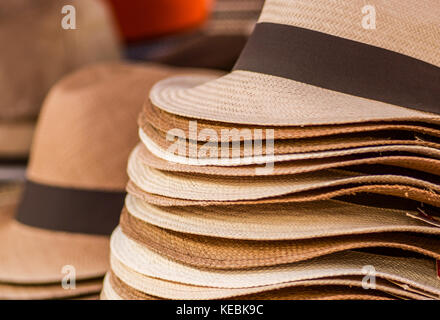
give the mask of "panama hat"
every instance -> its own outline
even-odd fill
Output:
[[[111,247],[112,259],[117,259],[131,269],[140,274],[169,281],[191,285],[224,288],[244,288],[280,284],[286,282],[352,275],[357,276],[365,274],[362,270],[365,265],[373,266],[375,270],[375,277],[387,280],[400,282],[416,289],[427,292],[433,295],[440,296],[440,285],[438,281],[435,260],[409,257],[388,256],[361,252],[347,251],[333,254],[301,262],[272,267],[265,267],[241,270],[221,270],[201,269],[181,264],[163,257],[126,237],[120,229],[116,229],[111,238]]]
[[[232,157],[228,156],[220,157],[207,157],[200,154],[193,158],[188,157],[184,154],[177,154],[158,145],[141,129],[139,129],[139,137],[146,147],[156,156],[165,160],[181,164],[197,165],[202,166],[206,165],[225,166],[231,166],[255,164],[264,164],[285,161],[326,158],[369,153],[394,152],[401,152],[424,155],[430,157],[440,159],[440,152],[437,148],[415,145],[390,145],[350,148],[346,149],[321,151],[298,153],[278,154],[255,155],[242,157]]]
[[[235,299],[242,300],[270,298],[275,299],[281,298],[281,293],[286,292],[299,290],[309,287],[321,288],[324,292],[326,288],[337,287],[350,291],[352,295],[358,293],[358,288],[362,288],[362,277],[354,276],[347,276],[323,278],[290,282],[281,284],[246,288],[226,288],[204,287],[188,285],[149,277],[135,272],[116,260],[112,258],[112,265],[116,271],[111,271],[106,275],[102,293],[108,293],[113,299],[105,298],[109,300],[117,300],[126,299],[132,296],[132,299],[155,300],[166,299],[189,300],[224,299]],[[376,291],[362,289],[364,293],[368,293],[374,296],[389,297],[404,299],[428,300],[437,298],[428,293],[403,286],[398,283],[376,278]]]
[[[312,191],[300,192],[283,196],[266,198],[255,200],[221,201],[191,200],[163,196],[146,192],[137,186],[131,181],[129,181],[126,189],[128,193],[148,203],[164,207],[175,206],[187,207],[198,206],[221,206],[242,205],[294,203],[328,200],[343,197],[353,198],[358,195],[384,195],[388,196],[397,197],[401,200],[405,198],[418,202],[436,207],[440,207],[440,200],[437,194],[430,191],[409,186],[382,184],[376,184],[357,186],[347,186],[343,188],[325,188]],[[417,209],[413,202],[409,207]],[[392,203],[398,203],[396,200]]]
[[[110,14],[104,4],[100,1],[91,1],[79,0],[74,2],[76,30],[65,29],[59,24],[63,18],[62,9],[65,5],[71,5],[71,2],[54,0],[39,2],[28,0],[19,1],[13,0],[4,0],[0,5],[0,36],[7,45],[0,51],[0,94],[2,98],[0,105],[0,156],[8,158],[25,158],[28,154],[37,116],[43,99],[52,85],[65,74],[79,67],[97,61],[115,59],[120,57],[118,40]]]
[[[126,210],[132,215],[138,219],[161,228],[178,232],[224,238],[248,240],[284,240],[307,239],[335,236],[385,232],[411,232],[437,235],[440,231],[437,224],[421,219],[416,211],[395,209],[379,208],[356,204],[335,200],[320,201],[297,204],[243,205],[225,206],[189,207],[162,207],[149,204],[129,194],[125,202]]]
[[[127,171],[131,181],[143,191],[162,196],[181,199],[213,201],[226,201],[253,200],[274,197],[332,187],[344,188],[344,186],[380,183],[386,184],[405,185],[430,190],[435,194],[439,192],[439,187],[437,183],[402,175],[365,174],[339,170],[330,170],[292,175],[280,176],[248,177],[227,177],[207,175],[201,175],[161,171],[148,166],[138,160],[137,153],[140,149],[136,149],[130,157]]]
[[[184,156],[190,158],[198,157],[207,158],[237,158],[267,155],[272,155],[301,153],[347,149],[376,146],[401,145],[410,145],[427,147],[435,149],[440,149],[440,144],[425,138],[414,137],[413,134],[406,135],[402,132],[393,134],[388,132],[383,133],[379,132],[369,133],[349,133],[342,135],[337,135],[322,137],[273,140],[273,142],[259,139],[249,135],[250,140],[246,140],[242,143],[235,141],[228,146],[227,155],[223,154],[225,146],[212,141],[197,141],[185,139],[169,139],[174,136],[168,132],[162,132],[155,129],[150,125],[145,125],[143,130],[146,135],[157,145],[161,148],[167,150],[172,150],[180,156]],[[257,140],[261,147],[257,146]]]
[[[272,172],[265,170],[257,170],[264,168],[260,165],[234,166],[233,167],[219,166],[196,166],[169,162],[156,156],[152,153],[142,144],[140,144],[137,156],[140,161],[146,165],[162,171],[181,172],[225,176],[243,176],[266,175],[284,175],[309,172],[335,168],[342,168],[350,166],[379,164],[406,168],[438,175],[440,174],[440,160],[417,156],[407,155],[401,155],[389,153],[381,154],[381,156],[367,154],[362,157],[351,156],[327,158],[328,159],[315,159],[279,162],[274,167]]]
[[[282,288],[292,288],[306,286],[344,286],[354,288],[358,288],[362,287],[362,277],[356,276],[349,276],[331,277],[307,280],[303,280],[272,285],[244,288],[226,288],[204,287],[183,284],[150,277],[137,273],[126,266],[113,257],[111,261],[112,269],[106,276],[103,291],[113,293],[120,292],[119,288],[127,290],[134,290],[143,295],[147,299],[157,299],[161,298],[168,299],[188,300],[213,299],[245,299],[246,296],[267,292],[269,293]],[[396,297],[423,300],[436,298],[431,295],[400,284],[396,282],[391,282],[377,277],[376,282],[376,289]]]
[[[173,134],[178,137],[185,139],[191,137],[190,130],[197,131],[197,137],[199,137],[199,133],[206,129],[217,133],[209,138],[212,141],[227,141],[244,140],[243,135],[221,135],[222,130],[241,129],[248,129],[252,130],[264,129],[269,129],[273,130],[273,139],[291,139],[316,137],[350,133],[373,132],[383,131],[394,132],[409,132],[436,137],[439,137],[440,133],[438,126],[415,122],[396,122],[390,121],[328,125],[320,125],[300,127],[257,126],[210,121],[184,117],[172,114],[158,108],[152,104],[150,100],[146,100],[138,121],[140,127],[145,131],[146,127],[150,125],[156,129],[163,132],[168,132],[174,129]],[[190,125],[196,121],[196,130]],[[266,132],[263,130],[263,140]]]
[[[362,27],[362,12],[365,2],[360,0],[334,3],[322,0],[309,1],[267,0],[257,24],[245,48],[231,73],[220,78],[205,76],[181,76],[160,81],[151,89],[150,98],[154,105],[170,113],[188,117],[215,121],[259,125],[297,126],[354,123],[377,121],[420,121],[439,124],[440,119],[438,103],[440,98],[439,93],[440,58],[436,46],[440,39],[439,20],[440,12],[435,0],[413,1],[402,2],[397,0],[373,0],[369,4],[377,9],[378,27],[374,30]]]
[[[232,299],[247,300],[395,300],[395,298],[387,294],[368,291],[358,288],[350,288],[347,286],[316,285],[312,284],[301,283],[293,287],[285,288],[257,294],[253,294],[235,297]],[[112,299],[106,298],[106,300],[158,300],[162,299],[147,294],[132,288],[119,279],[114,274],[110,273],[106,276],[103,288],[103,292]]]
[[[198,67],[218,69],[230,71],[240,54],[245,45],[249,35],[254,27],[262,8],[264,0],[217,0],[208,19],[202,27],[200,31],[166,54],[157,61],[170,65],[184,67]]]
[[[161,255],[175,261],[201,268],[228,269],[248,268],[283,264],[301,261],[336,252],[347,250],[367,248],[393,248],[415,252],[436,259],[440,259],[440,240],[435,238],[417,235],[397,233],[368,234],[289,241],[251,241],[192,235],[164,229],[151,225],[131,215],[125,209],[121,217],[120,226],[125,235]],[[316,227],[324,229],[327,224],[324,218],[320,221],[316,221]]]
[[[169,74],[169,70],[153,66],[139,66],[117,63],[96,65],[76,72],[59,82],[51,91],[44,104],[37,129],[31,155],[25,190],[15,218],[0,226],[0,237],[2,245],[0,252],[0,281],[5,283],[26,284],[57,283],[62,280],[61,268],[66,265],[74,265],[78,281],[104,276],[108,268],[108,236],[117,223],[125,194],[124,190],[127,179],[124,169],[129,152],[137,142],[136,119],[145,95],[145,89],[156,80]]]
[[[58,284],[33,285],[31,286],[12,284],[0,283],[0,299],[12,300],[33,299],[45,299],[66,298],[94,294],[100,291],[101,287],[100,280],[90,280],[88,281],[81,281],[77,282],[74,288],[65,289]],[[23,187],[22,183],[10,183],[0,187],[0,227],[13,219],[16,206],[20,199]]]

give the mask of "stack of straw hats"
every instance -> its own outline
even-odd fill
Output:
[[[139,118],[140,143],[131,154],[128,164],[128,193],[119,226],[111,237],[111,270],[105,278],[102,299],[218,299],[227,298],[278,299],[440,299],[439,259],[440,255],[440,54],[436,47],[440,40],[440,9],[435,0],[412,1],[372,0],[366,12],[364,1],[288,0],[267,0],[258,23],[233,71],[225,76],[211,75],[176,76],[159,82],[154,86]],[[363,25],[364,12],[372,14],[376,8],[377,24],[375,30]]]
[[[0,37],[3,43],[0,55],[0,156],[2,162],[0,166],[0,181],[24,178],[24,164],[29,152],[37,116],[44,98],[52,85],[64,75],[80,67],[96,61],[119,59],[119,41],[109,12],[102,1],[79,0],[74,2],[66,0],[47,0],[43,1],[23,0],[3,0],[0,4]],[[73,6],[76,19],[71,16],[70,22],[75,22],[76,29],[63,29],[61,22],[68,12],[62,10],[65,5]]]
[[[89,66],[64,78],[52,88],[42,108],[33,143],[25,188],[21,200],[16,189],[0,190],[0,299],[31,299],[90,298],[100,293],[102,285],[102,278],[108,269],[109,235],[117,225],[125,196],[125,188],[128,178],[125,172],[127,158],[138,140],[136,120],[145,96],[145,89],[151,87],[154,82],[170,75],[169,70],[153,66],[137,66],[117,63]]]

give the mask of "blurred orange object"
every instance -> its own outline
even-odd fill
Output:
[[[182,31],[196,27],[203,23],[206,18],[211,5],[211,0],[111,0],[107,0],[113,10],[121,31],[122,35],[126,41],[131,41],[154,37],[172,33]]]

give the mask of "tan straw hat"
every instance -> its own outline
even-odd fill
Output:
[[[356,185],[383,184],[410,186],[428,190],[435,195],[439,196],[440,188],[436,182],[425,181],[417,178],[403,175],[383,174],[367,174],[338,170],[326,170],[308,173],[301,173],[294,175],[254,177],[230,177],[196,174],[161,171],[153,168],[140,161],[138,155],[140,151],[139,146],[130,156],[127,170],[131,181],[142,190],[148,193],[179,199],[210,201],[226,201],[255,200],[317,190],[326,188],[337,187],[342,189],[346,186]]]
[[[163,280],[142,275],[130,269],[113,257],[111,262],[113,271],[106,276],[103,292],[115,293],[115,289],[120,292],[117,287],[121,286],[124,290],[130,287],[140,293],[147,299],[159,299],[158,297],[166,299],[190,300],[211,299],[243,299],[248,296],[266,292],[271,293],[278,289],[287,288],[292,288],[306,286],[344,286],[352,288],[358,288],[362,287],[362,278],[365,276],[344,276],[323,278],[290,282],[274,285],[244,288],[226,288],[204,287],[190,285]],[[376,281],[376,289],[396,297],[422,300],[429,299],[435,299],[435,297],[425,292],[416,290],[395,282],[390,282],[386,280],[378,278]]]
[[[289,282],[280,284],[245,288],[226,288],[204,287],[196,286],[153,278],[143,275],[132,270],[112,256],[111,262],[112,266],[112,271],[106,277],[105,282],[117,283],[124,287],[130,287],[135,290],[156,299],[159,297],[167,299],[193,299],[193,300],[241,298],[246,295],[257,294],[261,292],[272,292],[278,289],[302,286],[345,286],[357,288],[362,287],[362,278],[365,276],[345,276],[322,278]],[[396,297],[425,300],[437,298],[428,293],[411,288],[394,281],[392,282],[380,278],[376,278],[376,289]],[[103,291],[106,291],[106,283],[104,283]]]
[[[353,148],[337,150],[318,151],[312,152],[280,154],[255,155],[242,157],[207,157],[202,154],[197,154],[197,157],[192,158],[186,157],[186,153],[182,152],[183,154],[162,147],[156,143],[141,129],[139,129],[139,136],[144,145],[157,157],[176,163],[203,166],[207,165],[224,166],[235,166],[242,165],[276,163],[284,161],[300,160],[325,158],[364,154],[370,153],[393,152],[408,153],[414,155],[423,155],[427,157],[438,159],[440,158],[440,152],[437,148],[415,145],[389,145]],[[216,152],[219,147],[215,147]]]
[[[154,105],[168,112],[186,117],[225,122],[259,125],[295,126],[355,123],[377,121],[420,121],[439,124],[440,119],[439,99],[440,55],[436,45],[440,42],[440,8],[435,0],[410,1],[388,0],[372,0],[368,4],[374,7],[377,14],[377,26],[365,25],[362,11],[366,3],[362,0],[332,2],[324,0],[267,0],[257,24],[242,54],[231,73],[220,78],[209,76],[180,76],[161,81],[153,87],[149,97]]]
[[[401,145],[407,145],[427,147],[435,149],[440,149],[440,144],[427,138],[421,138],[399,132],[391,133],[387,132],[349,133],[338,135],[319,137],[274,140],[273,143],[263,140],[259,148],[252,140],[257,140],[252,133],[245,142],[241,143],[236,142],[228,145],[226,156],[223,154],[225,147],[216,142],[206,141],[197,141],[182,139],[171,140],[172,135],[168,132],[162,132],[149,125],[144,125],[143,134],[147,135],[153,142],[161,148],[167,150],[173,150],[176,155],[192,158],[219,158],[223,157],[232,158],[258,156],[270,154],[280,155],[281,154],[289,154],[325,151],[333,151],[366,147]]]
[[[351,156],[333,157],[321,159],[312,159],[280,162],[275,165],[272,172],[265,170],[257,170],[265,167],[258,165],[236,166],[231,167],[223,166],[198,166],[171,162],[155,156],[151,151],[141,143],[138,148],[140,149],[137,154],[138,159],[146,165],[162,171],[181,172],[211,175],[226,176],[243,176],[266,175],[284,175],[310,172],[335,168],[342,168],[350,166],[380,164],[401,167],[430,173],[436,175],[440,175],[440,160],[411,155],[400,155],[397,153],[383,153],[379,156],[374,154],[364,154],[364,156]]]
[[[161,207],[150,204],[129,194],[126,199],[125,203],[127,211],[138,219],[161,228],[178,232],[224,238],[251,240],[288,240],[317,238],[335,236],[385,232],[411,232],[438,235],[440,231],[438,225],[418,219],[419,213],[411,210],[404,210],[380,208],[333,200],[310,202],[304,203],[257,205],[212,206],[202,207],[197,206],[185,207]]]
[[[123,210],[120,223],[121,230],[130,238],[153,251],[175,261],[201,268],[226,269],[248,268],[283,264],[301,261],[336,252],[347,250],[366,248],[394,248],[421,254],[434,259],[440,259],[440,239],[432,237],[420,235],[397,233],[366,234],[287,241],[264,241],[240,240],[203,236],[181,233],[164,229],[151,225],[129,214],[127,210]],[[324,218],[319,221],[315,221],[316,227],[324,228],[329,224]]]
[[[3,0],[0,5],[0,37],[5,44],[0,53],[0,97],[0,157],[17,158],[27,157],[29,150],[34,129],[34,123],[44,98],[51,86],[64,75],[79,67],[97,61],[118,59],[120,57],[118,37],[111,16],[104,2],[80,0],[74,2],[63,0],[34,1],[30,0]],[[61,24],[68,12],[76,16],[69,21],[76,24],[76,29],[64,29]],[[69,11],[62,12],[63,7],[68,5]],[[72,6],[75,12],[70,11]]]
[[[148,88],[156,81],[170,74],[170,70],[154,66],[138,66],[118,63],[97,65],[76,72],[60,81],[51,91],[46,100],[39,121],[32,150],[25,191],[15,218],[0,226],[0,240],[2,248],[0,252],[0,281],[5,283],[26,284],[59,283],[64,276],[61,269],[66,265],[74,266],[77,280],[102,277],[108,269],[108,236],[117,224],[125,195],[124,189],[127,181],[125,170],[128,154],[137,141],[136,119]]]
[[[112,260],[116,259],[135,272],[149,277],[186,284],[198,286],[224,288],[245,288],[274,285],[290,282],[342,276],[358,276],[365,275],[364,266],[372,266],[374,270],[374,275],[378,278],[401,283],[418,290],[440,297],[440,282],[438,281],[435,260],[429,259],[381,255],[361,252],[347,251],[333,254],[301,262],[271,267],[265,267],[240,270],[223,270],[201,269],[175,262],[155,253],[125,236],[118,227],[112,235],[111,244]]]
[[[305,281],[296,284],[292,287],[252,294],[233,297],[233,299],[244,300],[334,300],[395,300],[393,296],[382,293],[368,291],[358,288],[351,288],[348,286],[322,285],[313,281]],[[160,300],[161,298],[155,297],[134,289],[125,283],[112,273],[108,273],[104,282],[103,291],[105,300]]]
[[[386,121],[376,122],[310,126],[300,127],[260,126],[252,126],[243,124],[209,121],[184,117],[172,114],[158,108],[152,104],[150,100],[146,100],[142,112],[139,117],[139,125],[143,130],[149,124],[159,131],[167,132],[176,128],[180,130],[173,131],[177,137],[186,138],[191,137],[190,132],[191,124],[196,120],[197,138],[203,130],[208,129],[217,133],[208,138],[213,141],[233,141],[237,139],[244,140],[243,135],[221,135],[222,130],[241,129],[248,129],[253,130],[264,129],[274,129],[274,139],[291,139],[316,137],[350,133],[373,132],[383,131],[422,134],[430,135],[434,137],[439,137],[440,133],[438,126],[425,124],[420,122]],[[266,131],[263,130],[263,138]]]

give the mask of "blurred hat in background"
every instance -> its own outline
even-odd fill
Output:
[[[146,0],[133,0],[129,1],[123,0],[107,0],[112,8],[120,29],[125,40],[129,42],[170,34],[183,31],[200,26],[204,22],[209,8],[210,0]]]
[[[73,1],[61,0],[34,1],[30,0],[2,0],[0,4],[0,38],[2,42],[0,56],[0,159],[25,159],[28,155],[35,122],[42,102],[50,87],[65,74],[81,66],[97,61],[115,59],[120,58],[119,41],[110,13],[104,2],[97,0],[77,0]],[[62,23],[67,14],[72,14],[71,25],[74,29],[64,29]],[[73,6],[73,10],[68,11],[62,10],[65,5]]]

